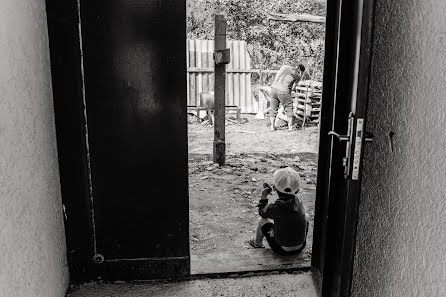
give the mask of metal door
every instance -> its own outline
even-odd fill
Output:
[[[186,6],[184,0],[80,0],[80,9],[82,44],[90,162],[91,166],[93,238],[94,260],[100,275],[108,279],[147,279],[188,275],[190,268],[189,252],[187,127],[186,116]]]
[[[374,0],[339,0],[328,2],[325,67],[324,72],[324,87],[318,172],[318,177],[312,262],[313,273],[320,295],[324,297],[350,296],[350,292],[356,232],[358,205],[359,205],[363,150],[365,143],[373,139],[365,133],[369,78],[374,4]]]

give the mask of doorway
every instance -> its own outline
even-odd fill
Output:
[[[188,121],[191,274],[199,274],[286,269],[310,269],[317,172],[320,114],[322,99],[322,82],[323,70],[326,4],[322,1],[285,2],[257,1],[249,8],[241,1],[207,1],[187,0],[187,13]],[[264,248],[253,248],[247,241],[254,236],[259,217],[257,206],[264,182],[271,183],[274,170],[289,166],[299,173],[301,181],[299,196],[310,219],[306,248],[299,254],[291,256],[279,256],[273,252],[264,239]],[[227,47],[231,52],[231,61],[226,67],[226,163],[221,167],[213,163],[212,153],[214,129],[203,108],[205,103],[200,101],[201,95],[214,90],[213,56],[214,16],[217,12],[224,14],[227,22]],[[271,85],[278,70],[283,65],[294,65],[304,78],[292,89],[293,103],[294,131],[288,131],[285,113],[280,109],[275,123],[277,130],[270,133],[269,105]],[[321,22],[283,22],[275,14],[265,15],[265,8],[269,11],[293,15],[305,11],[322,20]],[[276,194],[271,197],[271,202],[278,198]],[[256,32],[249,33],[250,28],[256,28]],[[298,69],[299,63],[305,69]]]

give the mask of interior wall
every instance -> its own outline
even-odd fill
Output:
[[[446,161],[446,21],[444,14],[446,10],[446,2],[439,0],[417,0],[397,1],[377,0],[367,129],[375,135],[373,144],[367,144],[364,165],[363,184],[359,220],[352,292],[354,296],[446,296],[446,187],[445,183]]]
[[[68,283],[69,276],[66,261],[66,251],[60,190],[53,105],[52,98],[47,26],[44,0],[2,0],[0,6],[0,170],[0,296],[47,297],[64,296]]]

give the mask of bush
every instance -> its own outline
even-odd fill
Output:
[[[228,24],[227,33],[228,39],[237,40],[246,40],[252,63],[251,67],[255,69],[276,69],[285,64],[296,66],[300,63],[305,65],[314,79],[322,81],[324,49],[325,24],[267,21],[267,12],[288,13],[302,13],[325,16],[326,10],[325,1],[315,0],[243,0],[188,0],[187,7],[187,35],[189,39],[213,39],[214,29],[214,14],[223,14],[226,18]]]

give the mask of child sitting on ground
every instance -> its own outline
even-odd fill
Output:
[[[294,169],[287,167],[278,170],[274,172],[274,187],[277,192],[279,198],[273,203],[268,203],[267,195],[270,195],[273,189],[265,182],[261,198],[258,205],[260,218],[255,237],[249,240],[248,243],[255,248],[263,248],[263,237],[265,237],[272,250],[278,254],[284,255],[289,254],[296,254],[302,251],[306,244],[306,238],[308,230],[309,221],[309,217],[306,213],[301,199],[297,196],[300,186],[300,176]]]

